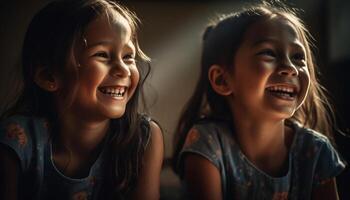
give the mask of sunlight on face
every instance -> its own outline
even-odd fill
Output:
[[[83,41],[78,45],[76,53],[78,56],[79,65],[78,70],[77,91],[74,97],[73,104],[71,108],[71,113],[82,118],[88,118],[92,120],[100,120],[121,117],[124,113],[128,102],[134,93],[138,84],[139,78],[139,73],[137,69],[135,61],[136,51],[132,39],[132,33],[128,22],[125,18],[118,14],[116,19],[110,20],[105,16],[100,16],[89,24],[85,30]]]
[[[255,117],[259,117],[279,119],[285,119],[291,117],[304,100],[308,90],[310,82],[310,78],[307,66],[305,48],[299,39],[296,31],[289,21],[278,19],[271,19],[257,22],[250,27],[245,34],[243,43],[237,51],[234,60],[234,67],[232,77],[231,86],[234,92],[233,105],[235,112],[244,113]]]

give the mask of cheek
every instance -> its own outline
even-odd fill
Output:
[[[272,63],[260,62],[258,62],[254,64],[247,75],[245,75],[245,82],[250,85],[251,89],[256,91],[261,95],[263,95],[266,85],[272,77],[273,72],[274,74],[275,65]]]
[[[256,63],[256,71],[257,69],[258,73],[263,74],[269,74],[274,72],[277,67],[276,63],[271,61],[266,61],[260,60],[260,61]]]
[[[140,80],[140,75],[138,70],[136,66],[134,68],[133,66],[130,70],[131,74],[131,81],[132,89],[132,93],[134,92]]]
[[[81,70],[78,75],[78,79],[84,82],[86,82],[87,85],[93,85],[102,81],[108,73],[108,72],[107,68],[100,66],[96,66],[92,67],[87,67]]]

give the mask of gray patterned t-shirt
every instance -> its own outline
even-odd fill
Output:
[[[299,200],[311,198],[312,188],[333,177],[337,176],[346,166],[327,138],[319,133],[310,129],[302,128],[299,124],[295,123],[291,124],[295,132],[289,155],[289,162],[288,171],[283,177],[272,177],[262,171],[252,164],[241,151],[233,136],[232,128],[224,121],[216,121],[204,120],[193,126],[187,137],[179,158],[179,170],[181,175],[183,168],[182,159],[185,153],[193,153],[198,154],[206,158],[218,168],[221,176],[223,199],[257,199],[261,200],[266,199],[270,200],[285,199]]]
[[[20,197],[27,200],[33,199],[37,200],[41,199],[60,200],[64,199],[71,200],[90,200],[105,199],[111,197],[112,191],[106,191],[104,187],[106,174],[104,171],[105,165],[109,164],[106,158],[109,145],[113,137],[120,132],[119,127],[111,130],[105,139],[103,147],[98,157],[91,167],[87,176],[82,178],[72,178],[66,176],[57,169],[52,159],[52,146],[49,134],[48,124],[46,120],[41,118],[22,116],[18,116],[11,117],[0,122],[0,145],[4,145],[14,151],[19,159],[22,177],[21,177],[19,189]],[[141,141],[146,147],[150,139],[149,125],[150,118],[142,114],[140,126],[144,134]]]

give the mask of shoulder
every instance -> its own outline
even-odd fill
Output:
[[[179,157],[177,168],[181,179],[183,179],[189,198],[198,199],[222,199],[221,175],[220,171],[222,164],[222,143],[221,143],[228,133],[228,128],[227,124],[219,120],[213,120],[205,118],[197,122],[189,131]]]
[[[143,122],[140,123],[145,125],[142,125],[147,127],[147,140],[145,148],[145,159],[147,160],[151,160],[157,163],[162,162],[163,158],[164,146],[163,138],[163,134],[162,130],[157,122],[148,116],[143,114],[142,118]]]
[[[5,128],[7,130],[22,129],[26,129],[28,126],[31,120],[31,118],[27,116],[17,115],[4,119],[2,119],[0,123],[1,124],[1,128]]]
[[[298,141],[299,145],[306,146],[316,146],[321,148],[322,146],[327,145],[331,145],[331,143],[330,141],[325,135],[321,134],[321,133],[309,128],[302,127],[302,125],[296,122],[294,122],[293,125],[294,128],[298,138]]]
[[[154,121],[150,121],[150,140],[158,144],[162,144],[163,142],[163,136],[162,131],[159,125],[159,124]]]
[[[14,146],[14,147],[23,148],[28,145],[30,137],[30,126],[31,128],[30,118],[25,116],[12,116],[12,117],[5,119],[0,122],[0,141],[1,143]]]
[[[230,128],[228,124],[224,121],[206,119],[202,119],[202,120],[193,125],[191,129],[188,132],[185,142],[184,147],[193,145],[193,143],[206,141],[213,146],[221,146],[222,141],[227,141],[231,139],[232,135],[231,129]]]
[[[142,168],[139,175],[136,188],[131,195],[131,199],[159,199],[160,178],[160,174],[162,166],[163,157],[164,151],[163,137],[161,129],[159,125],[155,121],[148,117],[142,120],[146,120],[140,123],[146,123],[142,126],[146,126],[147,130],[148,140],[145,149],[143,160]]]
[[[142,134],[144,138],[145,146],[157,144],[163,144],[163,137],[162,130],[158,122],[153,119],[150,116],[143,114],[141,115],[140,116],[140,126],[141,130],[143,133]]]
[[[314,170],[314,184],[317,185],[323,181],[327,179],[332,178],[339,174],[345,167],[345,162],[341,156],[334,147],[328,138],[320,133],[314,130],[302,127],[298,125],[296,133],[297,133],[297,140],[295,146],[294,152],[303,165],[305,169],[307,165],[308,166],[313,168],[311,169]]]
[[[148,139],[147,144],[148,148],[152,148],[163,149],[163,133],[161,128],[158,122],[157,122],[149,117],[148,117],[147,121],[148,121],[148,129],[149,134],[148,135]]]
[[[325,150],[326,152],[333,153],[331,152],[337,153],[333,146],[331,142],[327,137],[320,133],[314,130],[308,128],[302,127],[300,124],[296,123],[294,124],[295,132],[295,136],[296,138],[295,143],[293,149],[296,155],[300,156],[301,157],[307,157],[310,162],[313,160],[315,163],[322,155],[321,159],[324,155]]]
[[[186,158],[189,154],[199,156],[204,159],[205,159],[217,168],[219,169],[222,168],[224,151],[229,149],[229,145],[231,145],[233,141],[232,138],[232,134],[228,125],[228,124],[222,121],[216,121],[204,119],[194,125],[188,132],[178,158],[177,163],[177,168],[181,176],[183,175],[184,165],[184,161],[188,158]]]
[[[9,131],[12,130],[13,133],[13,130],[24,130],[31,131],[35,125],[39,124],[43,126],[44,127],[46,127],[48,122],[44,118],[40,118],[32,116],[19,115],[15,115],[8,118],[0,120],[0,125],[2,129],[5,129]]]
[[[0,143],[14,152],[17,157],[19,158],[22,169],[28,168],[30,163],[33,151],[33,145],[37,144],[36,139],[40,134],[45,125],[45,121],[38,118],[26,116],[18,115],[16,116],[12,116],[6,119],[5,119],[0,122]]]

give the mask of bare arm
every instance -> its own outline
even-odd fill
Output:
[[[0,144],[0,199],[7,200],[17,200],[18,198],[17,194],[18,186],[18,179],[20,171],[20,168],[19,161],[14,152],[13,152],[8,148]]]
[[[199,155],[188,153],[184,158],[185,169],[184,172],[184,179],[186,183],[188,195],[190,196],[190,199],[207,200],[214,200],[212,199],[218,200],[222,199],[222,190],[220,172],[210,161]]]
[[[150,126],[151,135],[150,142],[145,152],[144,157],[144,164],[139,177],[137,185],[130,195],[131,199],[136,200],[142,199],[143,200],[158,200],[160,197],[160,174],[162,165],[164,149],[163,138],[162,133],[158,125],[151,121]]]
[[[316,188],[313,189],[312,194],[312,199],[317,200],[329,200],[327,199],[337,200],[339,199],[336,185],[336,181],[335,178],[333,178],[326,181],[320,185]]]

